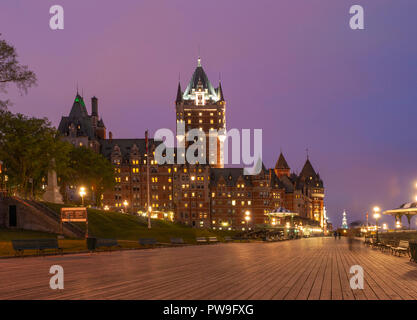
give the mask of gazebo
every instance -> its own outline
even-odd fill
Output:
[[[268,217],[269,222],[273,225],[273,226],[277,224],[275,219],[279,219],[281,221],[286,221],[288,217],[291,218],[291,227],[293,227],[293,219],[295,216],[299,216],[299,214],[295,212],[291,212],[291,211],[283,207],[278,207],[272,211],[264,214]]]
[[[401,220],[402,216],[406,216],[408,221],[409,227],[410,230],[411,228],[411,220],[413,216],[417,215],[417,202],[413,202],[409,203],[406,203],[402,204],[399,208],[391,210],[384,211],[383,214],[393,216],[397,223],[397,221],[401,222]]]

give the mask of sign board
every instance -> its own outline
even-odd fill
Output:
[[[83,208],[61,208],[61,221],[64,222],[86,222],[87,220],[87,211],[85,207],[81,207]]]

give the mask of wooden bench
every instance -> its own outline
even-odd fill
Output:
[[[180,244],[184,244],[184,240],[181,238],[170,238],[170,240],[171,244],[180,245]]]
[[[97,239],[96,242],[96,248],[104,247],[107,248],[117,247],[121,247],[116,239]]]
[[[234,240],[229,236],[225,236],[224,240],[227,242],[230,242]]]
[[[199,243],[207,243],[207,238],[205,237],[196,237],[196,242]]]
[[[218,241],[217,237],[209,237],[209,242],[218,242]]]
[[[145,246],[149,245],[150,246],[157,245],[158,243],[156,239],[152,238],[140,238],[139,240],[139,244]]]
[[[26,250],[36,250],[38,254],[40,253],[44,253],[44,250],[50,249],[54,249],[61,253],[62,254],[63,249],[59,247],[57,239],[25,239],[23,240],[12,240],[11,239],[13,248],[15,251],[16,255],[23,255],[25,249]]]
[[[409,242],[404,240],[400,240],[398,245],[397,247],[393,247],[391,248],[393,253],[398,253],[399,257],[402,253],[407,254],[408,254],[409,250]]]
[[[59,247],[58,240],[56,239],[39,239],[38,241],[39,245],[39,249],[41,253],[45,252],[43,251],[49,249],[53,249],[62,254],[63,253],[63,249]]]

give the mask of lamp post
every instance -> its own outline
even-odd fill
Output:
[[[380,208],[376,206],[376,207],[373,208],[374,213],[374,217],[376,221],[376,236],[377,242],[379,242],[378,227],[378,219],[381,217],[380,212]]]
[[[251,220],[251,216],[250,216],[251,214],[249,210],[248,209],[245,213],[245,217],[247,230],[247,234],[249,234],[249,221]]]
[[[125,213],[129,213],[127,211],[127,207],[129,203],[128,202],[126,199],[123,203],[123,204],[125,208]]]
[[[85,187],[80,187],[80,189],[79,194],[82,200],[82,206],[84,206],[84,197],[86,194]]]

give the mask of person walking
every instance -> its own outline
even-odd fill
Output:
[[[338,232],[338,237],[339,241],[341,238],[341,234],[342,233]]]
[[[334,237],[336,241],[337,238],[337,231],[334,231]]]

